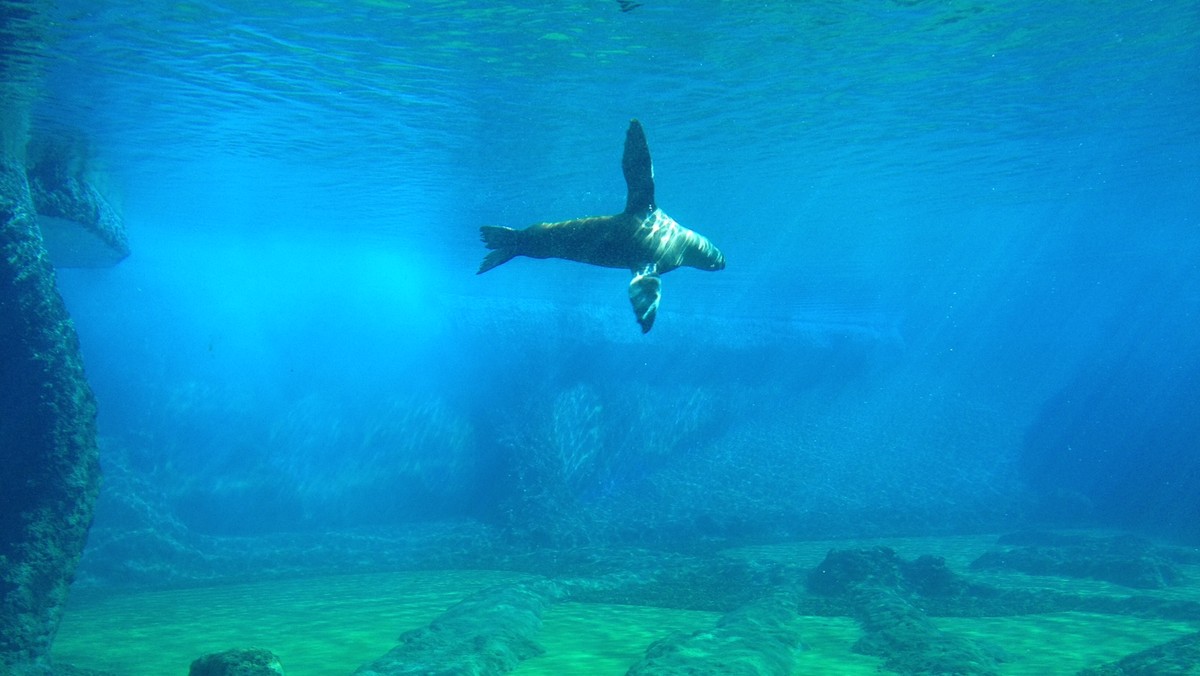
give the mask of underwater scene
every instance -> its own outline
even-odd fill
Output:
[[[327,675],[1200,675],[1200,2],[577,0],[501,3],[472,0],[0,0],[0,676]]]

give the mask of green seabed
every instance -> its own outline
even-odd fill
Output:
[[[289,676],[344,675],[395,647],[398,634],[426,625],[463,598],[487,587],[530,580],[532,576],[500,571],[452,570],[345,575],[105,596],[91,594],[74,599],[68,610],[53,650],[56,661],[129,676],[184,674],[192,660],[204,654],[239,647],[264,647],[279,655]],[[999,667],[1002,674],[1067,674],[1106,663],[1196,631],[1194,623],[1124,616],[1067,612],[1005,617],[933,618],[940,629],[1002,645],[1009,658]],[[520,663],[516,675],[622,674],[643,656],[649,644],[672,633],[709,630],[721,613],[644,606],[565,602],[547,608],[538,640],[546,653]],[[851,651],[862,630],[851,617],[802,616],[795,626],[805,649],[796,658],[795,674],[881,674],[881,660]],[[938,552],[957,570],[988,538],[877,540],[859,544],[886,544],[900,551]],[[994,576],[992,582],[1084,593],[1130,593],[1097,581]],[[833,542],[814,542],[726,551],[725,556],[811,558],[818,560]],[[1171,597],[1196,599],[1195,586],[1167,591]]]
[[[343,675],[391,649],[402,631],[424,626],[467,595],[493,585],[526,580],[526,575],[487,571],[424,571],[337,576],[91,598],[71,605],[54,646],[55,661],[132,676],[185,673],[190,662],[202,654],[238,647],[265,647],[279,655],[289,676]],[[522,663],[515,674],[622,673],[643,655],[646,645],[674,631],[696,631],[712,624],[720,613],[619,605],[564,603],[547,609],[539,639],[547,654]]]

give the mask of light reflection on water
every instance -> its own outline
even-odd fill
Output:
[[[264,3],[245,0],[123,3],[74,1],[57,4],[46,24],[37,125],[84,134],[134,226],[328,233],[400,247],[420,247],[470,273],[479,257],[478,224],[512,225],[612,213],[625,202],[619,165],[622,133],[630,116],[643,119],[654,158],[659,201],[677,220],[713,239],[730,257],[729,271],[686,284],[722,290],[732,306],[847,302],[869,306],[911,296],[938,267],[960,269],[996,260],[976,242],[993,242],[1000,253],[1031,249],[1060,204],[1093,200],[1142,182],[1170,193],[1200,172],[1200,80],[1199,13],[1185,7],[1113,2],[1078,8],[1012,1],[983,5],[910,2],[842,3],[652,2],[627,15],[606,1],[497,5],[460,0]]]
[[[448,0],[441,2],[306,2],[302,3],[212,2],[64,3],[49,33],[54,44],[48,97],[38,111],[42,122],[83,126],[96,138],[97,151],[131,175],[164,177],[160,165],[186,186],[188,164],[216,156],[270,159],[304,171],[307,186],[354,191],[359,208],[385,210],[398,198],[474,200],[477,193],[535,195],[545,185],[591,186],[611,171],[625,118],[639,115],[674,169],[700,175],[728,158],[772,181],[784,180],[800,189],[834,165],[855,167],[860,177],[905,172],[975,176],[1043,171],[1068,149],[1114,129],[1158,145],[1196,130],[1173,128],[1188,94],[1156,88],[1176,69],[1195,63],[1196,13],[1117,3],[1078,12],[1018,2],[983,5],[803,3],[652,3],[627,15],[602,2],[488,6]],[[604,184],[619,195],[619,179]]]

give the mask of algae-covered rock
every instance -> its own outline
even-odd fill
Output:
[[[54,272],[46,256],[38,231],[24,167],[13,159],[0,157],[0,437],[4,460],[0,464],[0,673],[19,673],[48,664],[50,646],[62,616],[69,587],[86,540],[99,483],[95,401],[84,376],[77,336],[56,288]]]
[[[1106,581],[1137,589],[1156,589],[1182,584],[1183,574],[1172,558],[1172,549],[1159,547],[1144,538],[1128,535],[1109,537],[1070,536],[1047,533],[1021,533],[1001,538],[998,544],[1010,547],[985,553],[972,562],[971,570],[1008,570],[1034,575],[1050,575]]]
[[[881,657],[889,670],[904,674],[954,674],[988,676],[999,673],[998,665],[1006,659],[1005,653],[997,646],[940,630],[924,612],[895,590],[880,588],[865,587],[855,592],[858,601],[857,618],[863,626],[864,635],[852,648],[857,653]]]
[[[194,661],[189,670],[189,676],[283,676],[284,670],[278,657],[270,651],[262,648],[250,648],[246,649],[233,649],[218,653],[208,654]]]
[[[1200,676],[1200,631],[1128,656],[1112,663],[1078,672],[1080,676]]]
[[[45,247],[55,267],[109,267],[126,258],[130,251],[123,220],[95,184],[86,164],[86,153],[82,143],[57,139],[53,141],[41,139],[30,145],[27,171],[32,197]]]
[[[474,594],[448,610],[427,626],[403,633],[398,647],[354,672],[355,676],[487,676],[509,673],[523,660],[542,654],[544,649],[534,640],[541,628],[541,614],[547,606],[561,598],[562,590],[549,579],[529,583],[494,587]]]
[[[986,596],[990,590],[970,583],[950,571],[939,557],[925,556],[906,562],[888,547],[855,550],[834,550],[809,574],[808,587],[813,594],[835,597],[844,602],[862,626],[865,635],[854,645],[855,652],[882,658],[886,669],[905,674],[955,674],[988,676],[999,673],[999,664],[1005,660],[1005,653],[997,646],[946,632],[938,628],[922,607],[934,605],[930,601],[943,601],[938,605],[969,606],[972,596]]]
[[[891,549],[884,546],[869,549],[849,550],[831,550],[823,562],[809,573],[807,583],[809,590],[816,594],[827,596],[837,596],[849,594],[862,585],[872,585],[898,589],[928,597],[958,596],[968,589],[968,583],[949,569],[941,557],[922,556],[912,561],[905,561]]]
[[[762,600],[726,614],[710,629],[673,635],[651,644],[642,660],[628,670],[627,676],[693,676],[703,674],[734,676],[789,676],[795,669],[795,656],[801,649],[800,636],[794,625],[799,616],[794,601],[782,596]]]

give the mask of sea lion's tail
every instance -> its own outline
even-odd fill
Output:
[[[518,248],[520,232],[511,228],[498,226],[481,226],[481,238],[487,248],[493,250],[485,256],[476,274],[481,274],[506,262],[519,254]]]

